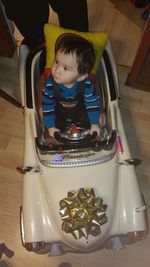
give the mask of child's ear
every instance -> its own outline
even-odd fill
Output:
[[[81,75],[80,75],[77,80],[78,82],[82,81],[88,77],[88,73],[86,73]]]

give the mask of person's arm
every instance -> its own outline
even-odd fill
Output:
[[[55,111],[56,101],[54,95],[52,83],[50,76],[45,83],[42,92],[42,101],[41,99],[42,108],[43,118],[46,128],[50,128],[55,127]]]
[[[90,81],[92,80],[87,80],[85,86],[84,100],[87,112],[91,126],[91,132],[92,134],[95,130],[99,136],[100,133],[99,121],[100,115],[100,96],[97,92],[95,86],[95,84]]]

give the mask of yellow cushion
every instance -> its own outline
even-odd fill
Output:
[[[100,59],[108,39],[108,34],[105,32],[81,32],[73,30],[63,28],[56,25],[47,23],[47,24],[44,25],[44,31],[46,43],[46,68],[51,68],[54,58],[54,53],[55,43],[60,34],[71,32],[80,35],[85,38],[93,44],[95,51],[96,55],[96,59],[95,64],[91,72],[91,73],[96,74]]]

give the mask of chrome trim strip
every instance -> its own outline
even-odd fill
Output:
[[[71,162],[72,161],[64,162],[60,162],[58,163],[47,160],[41,160],[39,157],[40,162],[45,166],[47,167],[62,168],[75,167],[88,166],[93,165],[100,164],[110,161],[115,155],[116,149],[115,152],[114,152],[107,156],[102,158],[97,159],[83,160],[79,161],[75,161]]]

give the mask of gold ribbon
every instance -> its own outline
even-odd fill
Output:
[[[61,216],[62,222],[63,220],[62,226],[62,230],[66,232],[67,233],[71,233],[75,239],[81,239],[79,238],[84,237],[88,238],[88,235],[97,236],[101,233],[101,231],[100,226],[106,223],[107,221],[106,211],[107,209],[107,205],[103,204],[103,199],[95,196],[95,193],[93,188],[81,188],[77,191],[79,192],[73,191],[69,191],[67,197],[63,199],[59,202],[60,207],[60,211],[59,212]]]

